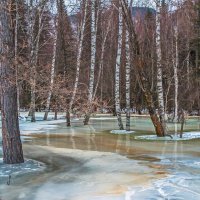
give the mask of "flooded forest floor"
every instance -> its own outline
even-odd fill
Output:
[[[200,147],[198,138],[180,141],[176,140],[165,140],[161,141],[154,139],[149,140],[142,136],[154,135],[154,131],[149,118],[143,117],[131,117],[131,128],[134,132],[130,134],[113,134],[109,131],[117,129],[117,125],[116,118],[111,116],[97,116],[92,118],[89,126],[82,126],[82,119],[72,119],[72,127],[66,127],[64,119],[60,119],[57,121],[38,121],[34,125],[30,122],[25,121],[20,123],[23,146],[26,162],[20,165],[4,165],[2,162],[2,151],[0,148],[0,200],[13,200],[17,199],[28,200],[121,200],[177,199],[191,199],[195,200],[200,199],[199,187],[200,183]],[[186,120],[185,131],[197,136],[200,131],[200,120],[198,118]],[[172,124],[168,124],[169,131],[172,133],[179,128]]]

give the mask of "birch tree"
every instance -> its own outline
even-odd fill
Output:
[[[156,45],[157,63],[157,84],[158,102],[158,109],[160,120],[164,129],[165,134],[166,132],[165,114],[164,100],[164,96],[163,85],[162,80],[163,82],[162,69],[162,63],[161,46],[161,4],[160,0],[157,0],[156,3]]]
[[[33,121],[35,121],[35,100],[35,94],[33,90],[34,88],[33,83],[34,85],[34,78],[35,76],[33,74],[35,70],[33,66],[32,66],[34,50],[34,26],[35,22],[34,15],[35,17],[35,12],[33,4],[34,3],[33,0],[28,1],[29,4],[28,5],[27,24],[28,22],[28,46],[30,55],[29,62],[30,71],[31,79],[30,77],[31,91],[31,103],[29,113],[28,115],[31,116]]]
[[[0,57],[1,55],[0,64],[0,71],[1,105],[1,110],[2,132],[3,159],[5,164],[11,164],[20,163],[24,162],[22,147],[20,138],[20,134],[18,118],[17,94],[16,79],[16,74],[13,61],[14,61],[15,57],[14,31],[13,29],[15,21],[13,18],[13,12],[12,8],[13,8],[12,2],[5,0],[1,0],[0,5]]]
[[[147,75],[144,72],[144,68],[145,64],[140,56],[140,51],[139,44],[137,40],[137,35],[136,35],[134,27],[130,10],[127,5],[125,0],[120,0],[120,3],[122,7],[122,10],[123,16],[125,20],[129,34],[130,42],[130,48],[134,58],[137,61],[135,65],[135,71],[137,79],[142,90],[144,95],[147,106],[151,120],[154,126],[156,134],[158,137],[162,137],[166,135],[165,134],[163,124],[157,114],[155,104],[153,98],[153,94],[151,90],[151,84],[148,79]]]
[[[30,58],[29,60],[30,74],[31,93],[31,103],[30,107],[29,116],[31,116],[31,122],[35,122],[36,121],[35,117],[35,113],[36,89],[36,69],[38,58],[39,46],[40,36],[43,28],[42,17],[43,19],[44,10],[46,2],[45,0],[44,1],[40,1],[40,3],[38,6],[37,11],[35,14],[34,10],[35,10],[33,6],[33,0],[30,0],[30,20],[29,35],[30,39],[29,37]],[[34,28],[36,24],[35,25],[35,20],[34,16],[37,13],[38,15],[38,30],[36,35],[34,38]]]
[[[131,64],[131,54],[129,44],[129,33],[127,29],[127,26],[126,29],[126,41],[125,45],[126,51],[126,131],[130,131],[130,90],[131,84],[130,80]],[[132,0],[130,2],[130,6],[129,6],[131,17],[132,15]],[[128,2],[127,0],[127,4],[128,6]]]
[[[126,130],[129,131],[130,131],[130,85],[131,87],[130,80],[130,72],[131,66],[130,59],[131,55],[130,57],[129,39],[129,33],[127,29],[126,32]]]
[[[177,71],[179,62],[178,56],[179,58],[178,53],[178,26],[177,24],[174,28],[175,38],[175,62],[173,66],[174,72],[174,88],[175,86],[174,90],[175,88],[174,93],[174,121],[177,122],[178,118],[178,75]]]
[[[95,14],[96,0],[92,0],[91,3],[91,58],[90,73],[89,80],[88,99],[88,103],[84,121],[84,125],[88,125],[88,124],[92,110],[92,105],[94,89],[94,75],[96,60],[96,42],[97,27],[98,21],[96,19]],[[98,15],[97,16],[98,18]]]
[[[55,24],[55,28],[54,26],[55,30],[54,37],[53,50],[53,54],[51,67],[50,82],[50,86],[47,99],[45,111],[44,120],[47,120],[49,110],[51,101],[52,94],[54,85],[55,69],[56,54],[57,40],[58,33],[57,32],[57,16],[55,20],[56,21]]]
[[[86,25],[87,15],[88,4],[88,0],[85,0],[84,13],[82,23],[80,30],[80,36],[77,43],[77,51],[76,68],[76,72],[74,86],[72,93],[72,96],[70,101],[69,106],[67,113],[67,126],[70,126],[70,115],[77,91],[78,87],[80,72],[81,61],[81,57],[83,49],[83,45],[84,33]]]
[[[118,40],[117,55],[116,59],[115,74],[115,106],[117,117],[119,129],[122,130],[124,129],[122,120],[121,115],[120,97],[120,73],[121,57],[122,45],[122,41],[123,23],[122,12],[122,8],[123,7],[119,6],[119,20],[118,24],[119,28],[118,33]]]
[[[97,79],[95,88],[93,96],[93,100],[96,96],[96,95],[98,88],[100,80],[103,75],[102,76],[103,72],[103,66],[104,58],[106,43],[109,31],[110,31],[110,19],[106,30],[104,36],[101,48],[101,54],[99,64],[100,62],[99,67],[99,69]]]

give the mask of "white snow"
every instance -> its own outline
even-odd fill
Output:
[[[118,118],[115,117],[91,117],[92,120],[114,120]]]
[[[62,119],[58,120],[48,121],[38,121],[33,123],[33,122],[20,123],[20,131],[22,135],[27,135],[31,134],[35,133],[34,134],[46,132],[47,130],[51,130],[56,128],[58,126],[57,124],[63,123],[66,121]]]
[[[200,132],[196,131],[197,132],[184,132],[182,138],[179,137],[179,135],[177,136],[172,135],[173,139],[172,139],[168,136],[162,137],[158,137],[155,135],[148,135],[136,136],[135,139],[153,140],[157,140],[166,141],[164,140],[176,141],[189,140],[196,139],[200,139]]]
[[[44,113],[42,112],[38,113],[37,111],[36,116],[36,122],[32,122],[25,120],[23,120],[27,118],[27,113],[21,113],[21,115],[20,115],[22,120],[19,120],[20,124],[20,131],[22,135],[39,134],[47,131],[50,130],[57,128],[58,124],[63,123],[65,122],[65,118],[64,118],[62,113],[58,115],[58,120],[53,120],[53,113],[49,113],[47,121],[43,121],[43,119]]]
[[[3,160],[4,159],[0,158],[0,179],[1,179],[10,175],[15,176],[21,174],[23,174],[28,173],[36,171],[41,171],[45,169],[45,165],[43,163],[29,159],[30,160],[25,160],[25,162],[21,164],[13,164],[11,165],[3,164]]]
[[[119,130],[118,130],[111,130],[110,133],[115,134],[130,134],[135,132],[133,131]]]

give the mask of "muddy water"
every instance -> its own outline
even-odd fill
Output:
[[[39,171],[23,174],[13,175],[9,186],[6,184],[5,179],[0,180],[0,199],[7,200],[22,199],[29,200],[99,200],[122,199],[127,200],[136,199],[189,199],[200,199],[199,191],[200,187],[200,139],[188,141],[154,141],[136,140],[133,136],[140,135],[152,134],[153,128],[150,121],[145,118],[132,118],[131,128],[135,130],[135,134],[123,135],[110,134],[110,130],[117,129],[117,124],[114,118],[110,117],[101,119],[99,118],[92,119],[90,126],[83,127],[81,121],[74,121],[72,128],[67,128],[64,123],[59,125],[54,129],[44,129],[42,133],[29,134],[24,140],[23,147],[26,158],[36,160],[44,164],[45,168]],[[191,120],[186,123],[185,129],[199,131],[199,120]],[[172,133],[174,129],[173,124],[169,124],[169,128]]]

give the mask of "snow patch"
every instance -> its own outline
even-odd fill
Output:
[[[29,159],[27,160],[24,161],[26,162],[19,164],[11,164],[13,165],[5,164],[3,162],[3,158],[0,158],[0,179],[4,177],[8,177],[10,175],[14,176],[23,174],[37,171],[41,171],[45,169],[45,165],[43,163]]]
[[[40,134],[45,132],[49,130],[52,130],[58,127],[57,123],[58,124],[63,123],[66,121],[62,119],[59,120],[45,121],[37,121],[33,123],[34,122],[30,122],[20,123],[20,131],[22,135],[23,135]]]
[[[91,117],[92,120],[115,120],[117,118],[115,117]]]
[[[158,137],[155,135],[150,135],[136,136],[135,139],[150,140],[158,140],[163,141],[167,140],[174,141],[192,140],[193,139],[200,139],[200,132],[184,132],[181,139],[178,134],[178,136],[176,136],[172,135],[173,139],[168,136],[162,137]]]
[[[111,130],[110,133],[115,134],[130,134],[136,132],[134,131],[119,130]]]
[[[81,119],[77,118],[73,118],[70,120],[75,121],[79,121]]]

